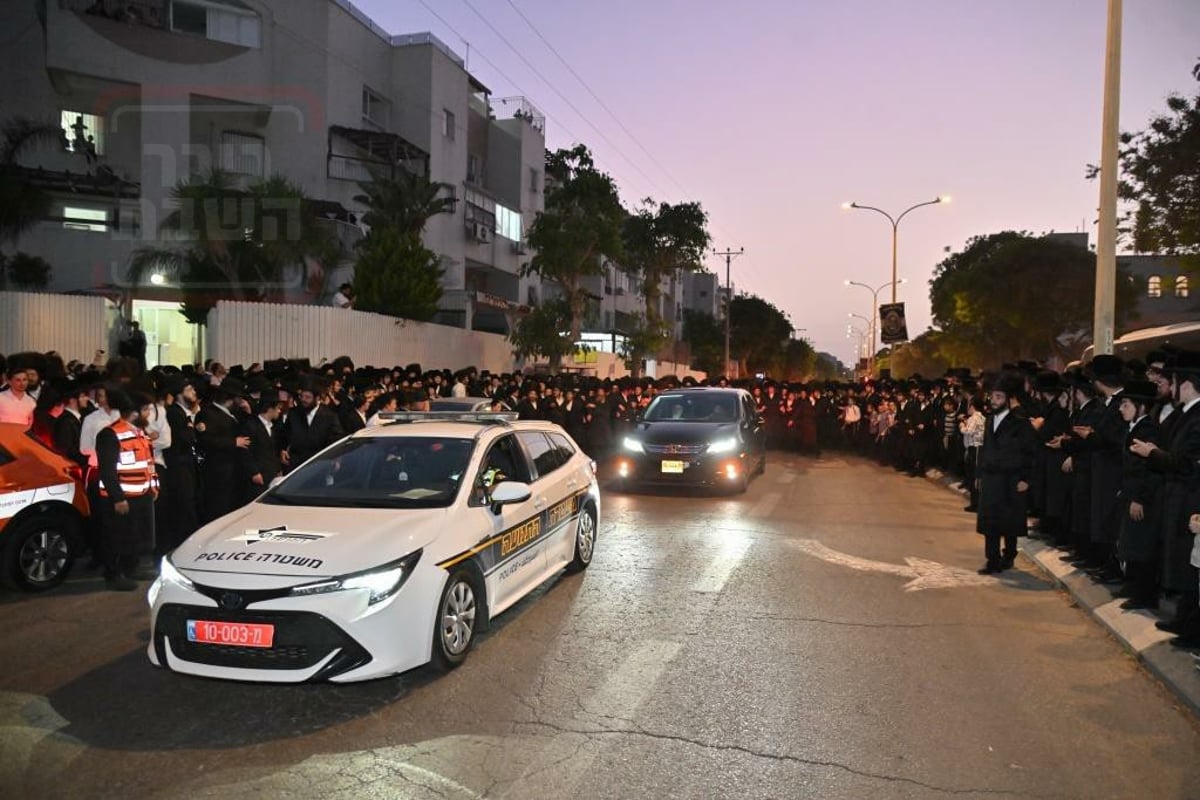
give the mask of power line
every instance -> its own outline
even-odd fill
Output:
[[[571,65],[537,27],[512,0],[505,0],[508,4],[521,18],[530,29],[580,84],[603,110],[609,115],[629,138],[650,160],[684,195],[688,194],[687,190],[682,186],[625,125],[618,116],[597,94],[587,82]]]
[[[649,185],[661,194],[665,194],[660,186],[648,175],[614,143],[568,98],[553,85],[538,68],[529,61],[520,50],[513,45],[469,0],[461,0],[465,5],[536,75],[558,97],[607,144],[627,163],[640,175],[644,178]],[[424,0],[418,0],[424,5]]]

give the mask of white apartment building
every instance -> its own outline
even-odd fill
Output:
[[[103,293],[141,320],[151,342],[150,361],[184,362],[194,357],[192,329],[176,311],[181,294],[164,279],[151,286],[131,287],[126,270],[135,248],[159,244],[159,223],[173,208],[169,193],[178,181],[218,166],[246,182],[281,173],[315,200],[343,243],[347,259],[338,264],[298,264],[275,294],[293,302],[324,303],[349,274],[348,256],[362,233],[357,225],[359,184],[374,171],[409,169],[446,183],[457,200],[455,213],[431,219],[424,239],[445,267],[442,323],[506,333],[517,310],[537,295],[537,279],[521,278],[524,232],[543,205],[544,117],[524,98],[491,99],[488,89],[467,72],[463,59],[431,34],[390,35],[345,0],[10,0],[0,5],[6,48],[1,52],[0,123],[19,116],[62,125],[64,142],[31,152],[21,160],[28,178],[53,194],[51,215],[7,248],[41,256],[54,267],[51,291]]]

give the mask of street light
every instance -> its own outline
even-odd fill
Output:
[[[843,209],[853,209],[873,211],[882,215],[890,221],[893,230],[892,245],[892,303],[896,303],[897,269],[898,243],[898,228],[900,223],[907,214],[919,208],[932,205],[945,204],[951,201],[950,196],[939,196],[933,200],[919,203],[908,208],[896,217],[879,208],[860,204],[852,201],[843,204]]]
[[[877,337],[876,332],[876,321],[878,317],[878,293],[892,284],[888,282],[877,288],[873,288],[865,283],[845,279],[844,285],[848,287],[853,286],[861,287],[872,293],[873,297],[869,330],[870,340],[870,345],[868,357],[869,361],[869,376],[873,374],[874,359],[876,351],[875,349]],[[906,284],[907,278],[898,280],[898,284]]]

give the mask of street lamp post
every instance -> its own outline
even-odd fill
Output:
[[[952,200],[949,196],[939,196],[933,200],[919,203],[908,208],[895,217],[880,208],[860,204],[856,202],[848,202],[843,204],[843,208],[873,211],[882,215],[890,222],[893,231],[892,242],[892,303],[896,303],[897,295],[898,233],[899,224],[907,214],[919,208],[927,206],[948,203]]]
[[[876,351],[878,310],[878,293],[892,284],[890,281],[877,288],[873,288],[866,284],[851,280],[847,280],[843,282],[847,286],[856,286],[861,287],[872,293],[873,298],[868,333],[870,337],[868,375],[872,377],[874,369],[874,360]],[[905,284],[908,279],[899,279],[898,284]]]

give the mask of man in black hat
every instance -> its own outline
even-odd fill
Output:
[[[157,537],[158,554],[167,554],[199,528],[198,508],[199,476],[196,452],[197,434],[194,425],[195,413],[191,410],[198,402],[196,387],[181,375],[166,378],[162,390],[167,422],[171,432],[171,447],[162,453],[167,468],[163,477],[165,493],[169,500],[165,507],[165,525]]]
[[[1160,629],[1180,634],[1172,644],[1181,647],[1200,648],[1200,591],[1197,569],[1190,561],[1195,538],[1188,528],[1192,505],[1200,489],[1200,353],[1182,352],[1166,367],[1173,377],[1175,397],[1180,407],[1180,419],[1173,429],[1171,439],[1165,447],[1135,439],[1130,448],[1135,454],[1148,459],[1149,466],[1163,476],[1162,507],[1163,534],[1162,589],[1180,593],[1174,620],[1157,623]]]
[[[1150,609],[1158,607],[1158,579],[1159,541],[1161,532],[1160,505],[1161,476],[1149,468],[1148,462],[1130,449],[1135,441],[1159,443],[1159,427],[1149,413],[1157,397],[1157,386],[1151,381],[1131,381],[1126,384],[1119,397],[1119,409],[1126,426],[1126,439],[1122,450],[1123,470],[1120,494],[1120,511],[1121,521],[1118,542],[1118,555],[1125,564],[1125,584],[1116,595],[1129,598],[1122,606],[1127,609]]]
[[[1067,409],[1067,386],[1058,373],[1047,370],[1039,373],[1034,380],[1034,391],[1039,399],[1040,415],[1030,420],[1040,445],[1034,467],[1040,474],[1041,494],[1039,528],[1041,536],[1058,546],[1066,545],[1069,534],[1067,526],[1070,510],[1071,478],[1061,470],[1066,455],[1061,448],[1051,448],[1048,444],[1066,435],[1070,429],[1070,415]],[[1039,489],[1035,480],[1034,491]]]
[[[1129,429],[1121,416],[1119,395],[1125,381],[1123,361],[1113,355],[1097,355],[1090,365],[1090,373],[1102,406],[1101,416],[1094,427],[1082,426],[1076,428],[1075,433],[1085,439],[1091,439],[1090,448],[1092,462],[1091,535],[1089,562],[1093,569],[1093,577],[1108,583],[1118,583],[1122,577],[1119,566],[1113,556],[1120,529],[1119,497],[1122,472],[1122,454]]]
[[[1011,568],[1015,561],[1018,537],[1026,533],[1026,494],[1029,490],[1034,446],[1033,432],[1028,420],[1012,408],[1013,398],[1023,391],[1023,380],[1018,376],[1009,374],[1002,377],[990,393],[991,416],[985,428],[984,442],[979,454],[978,470],[980,489],[978,505],[977,531],[985,536],[986,564],[978,571],[982,574],[992,574]]]
[[[1097,399],[1094,385],[1090,378],[1081,371],[1074,371],[1069,376],[1075,408],[1071,418],[1071,430],[1062,436],[1049,442],[1047,446],[1060,448],[1067,455],[1060,469],[1071,477],[1070,529],[1070,544],[1075,556],[1077,566],[1086,566],[1091,549],[1092,511],[1092,467],[1091,450],[1095,440],[1079,435],[1081,430],[1094,430],[1099,424],[1103,414],[1104,408]]]
[[[58,379],[63,411],[54,422],[53,438],[55,450],[85,470],[88,466],[88,458],[80,451],[80,444],[82,428],[82,418],[87,412],[91,403],[90,398],[91,386],[86,382],[67,379]]]
[[[96,449],[99,477],[99,512],[102,520],[101,555],[107,589],[130,592],[138,587],[135,581],[139,556],[154,552],[155,522],[154,504],[158,494],[158,483],[150,440],[143,434],[154,399],[141,395],[132,396],[123,391],[114,391],[108,395],[109,406],[118,414],[117,420],[99,432],[96,438]]]
[[[197,442],[203,454],[202,487],[203,502],[202,509],[205,522],[213,520],[238,508],[242,496],[235,485],[239,452],[249,447],[250,438],[239,434],[241,415],[240,405],[245,386],[237,378],[225,377],[218,386],[213,387],[213,401],[203,406],[196,418]]]
[[[333,411],[317,402],[322,388],[319,384],[310,381],[301,385],[298,395],[298,404],[288,415],[282,431],[284,449],[281,454],[284,466],[290,468],[297,467],[328,446],[341,439],[344,434],[337,416]]]

